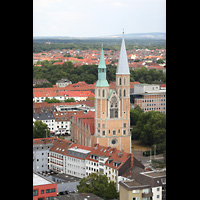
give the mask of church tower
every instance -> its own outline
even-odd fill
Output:
[[[113,90],[109,89],[109,85],[106,79],[106,67],[102,48],[100,60],[98,68],[98,80],[95,86],[95,132],[94,136],[96,139],[96,143],[105,146],[109,146],[126,152],[131,154],[131,145],[130,122],[130,76],[128,63],[126,51],[124,37],[122,41],[119,60],[117,69],[116,74],[116,89]]]

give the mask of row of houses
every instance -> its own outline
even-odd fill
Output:
[[[90,147],[77,144],[73,143],[73,142],[57,138],[39,138],[37,139],[33,139],[33,171],[35,172],[46,171],[51,170],[55,172],[67,174],[77,177],[82,178],[96,172],[101,172],[107,176],[109,180],[117,183],[123,178],[121,177],[126,171],[126,170],[134,165],[138,165],[139,167],[144,168],[142,164],[134,158],[133,154],[126,153],[116,149],[116,148],[107,147],[96,144],[94,147]]]
[[[37,172],[52,171],[60,174],[64,174],[80,178],[88,176],[89,174],[98,172],[106,175],[109,181],[113,181],[116,183],[116,187],[120,193],[120,199],[149,199],[158,200],[165,199],[166,185],[166,174],[165,170],[153,171],[146,171],[144,165],[136,159],[132,153],[128,153],[109,147],[102,146],[97,144],[92,147],[85,146],[73,143],[73,142],[57,138],[38,138],[33,140],[33,172]]]
[[[76,102],[77,101],[86,101],[88,98],[96,96],[90,91],[57,91],[57,92],[54,90],[43,90],[45,89],[41,90],[34,91],[34,94],[33,101],[38,103],[42,102],[47,98],[51,100],[52,99],[54,99],[62,101],[66,100],[70,98],[74,98]]]
[[[52,99],[57,99],[63,101],[69,98],[73,98],[77,101],[86,101],[87,99],[95,96],[95,84],[97,83],[91,84],[87,84],[86,82],[82,81],[80,81],[80,82],[72,84],[68,84],[64,86],[60,86],[54,85],[54,87],[50,88],[33,88],[33,101],[37,103],[38,103],[45,102],[43,101],[47,98]],[[140,84],[141,83],[136,81],[134,82],[130,82],[130,92],[132,93],[134,89],[134,85],[136,84]],[[109,85],[110,90],[111,89],[115,89],[116,85],[116,82],[111,81]]]

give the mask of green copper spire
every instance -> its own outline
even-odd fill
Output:
[[[104,58],[103,47],[101,51],[100,61],[98,67],[98,79],[96,83],[96,87],[102,87],[109,86],[109,85],[106,79],[106,67]]]

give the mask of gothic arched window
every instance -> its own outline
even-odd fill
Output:
[[[113,96],[111,99],[110,104],[110,118],[118,118],[118,101],[116,97],[117,96]]]
[[[119,85],[122,85],[122,81],[120,76],[119,79]]]
[[[126,77],[124,77],[124,85],[126,85]]]
[[[106,96],[105,95],[105,90],[103,88],[102,93],[102,97]]]
[[[100,89],[98,89],[98,95],[100,98]]]
[[[126,97],[126,89],[124,89],[124,97]]]
[[[123,96],[121,94],[121,89],[119,89],[119,97]]]

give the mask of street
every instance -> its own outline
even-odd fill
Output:
[[[150,156],[145,157],[144,155],[143,157],[143,151],[139,150],[133,150],[132,148],[132,152],[134,155],[134,157],[140,161],[141,161],[142,164],[146,167],[150,165],[150,162],[147,161],[150,161]],[[151,156],[151,160],[156,160],[162,162],[164,162],[164,159],[163,154],[158,154],[160,155]]]

